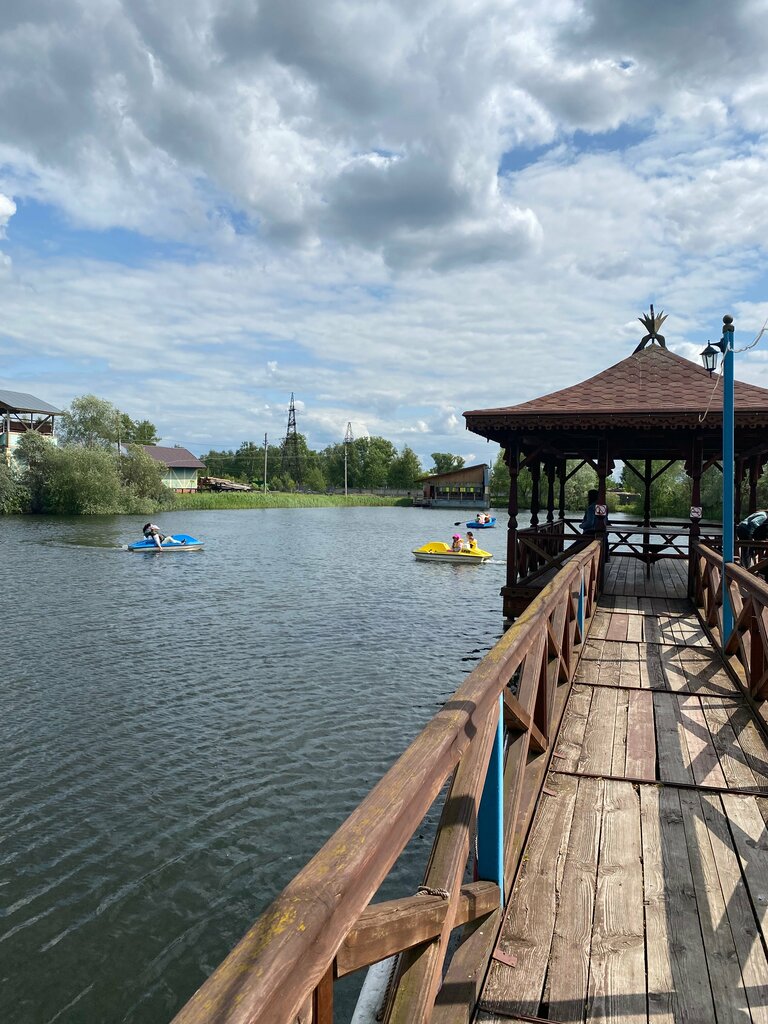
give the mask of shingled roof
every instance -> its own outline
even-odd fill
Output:
[[[530,427],[580,427],[595,428],[629,426],[695,427],[709,405],[708,427],[722,421],[722,389],[704,368],[660,346],[652,345],[633,354],[596,375],[578,384],[514,406],[474,410],[464,413],[469,428],[485,436],[494,436],[499,429],[514,430]],[[734,391],[737,426],[768,426],[768,389],[736,381]]]
[[[153,459],[169,468],[182,468],[186,469],[199,468],[204,468],[204,463],[186,449],[181,447],[170,447],[142,445],[143,450]]]

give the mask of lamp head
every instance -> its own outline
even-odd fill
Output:
[[[706,348],[700,354],[704,367],[711,376],[717,365],[718,356],[720,353],[720,348],[708,341]]]

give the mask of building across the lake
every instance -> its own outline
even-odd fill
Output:
[[[171,447],[143,445],[143,450],[153,459],[166,468],[162,478],[163,485],[176,492],[193,492],[198,490],[198,471],[205,468],[204,463],[185,448],[178,446]]]
[[[30,394],[0,389],[0,455],[9,466],[13,455],[14,449],[22,436],[30,431],[38,433],[55,443],[54,418],[63,414],[61,410]]]
[[[484,510],[490,506],[490,468],[486,463],[431,475],[422,479],[423,487],[423,497],[414,499],[414,503],[423,507],[450,508],[473,510]]]

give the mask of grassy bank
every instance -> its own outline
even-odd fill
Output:
[[[225,509],[335,507],[372,506],[410,506],[412,502],[408,497],[391,498],[372,495],[332,495],[276,492],[269,492],[265,495],[261,492],[201,492],[175,495],[175,508],[183,510],[212,510]]]

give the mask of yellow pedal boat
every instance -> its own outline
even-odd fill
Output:
[[[493,558],[492,553],[481,549],[455,551],[446,542],[437,541],[430,542],[412,551],[417,560],[448,562],[463,564],[479,564]]]

